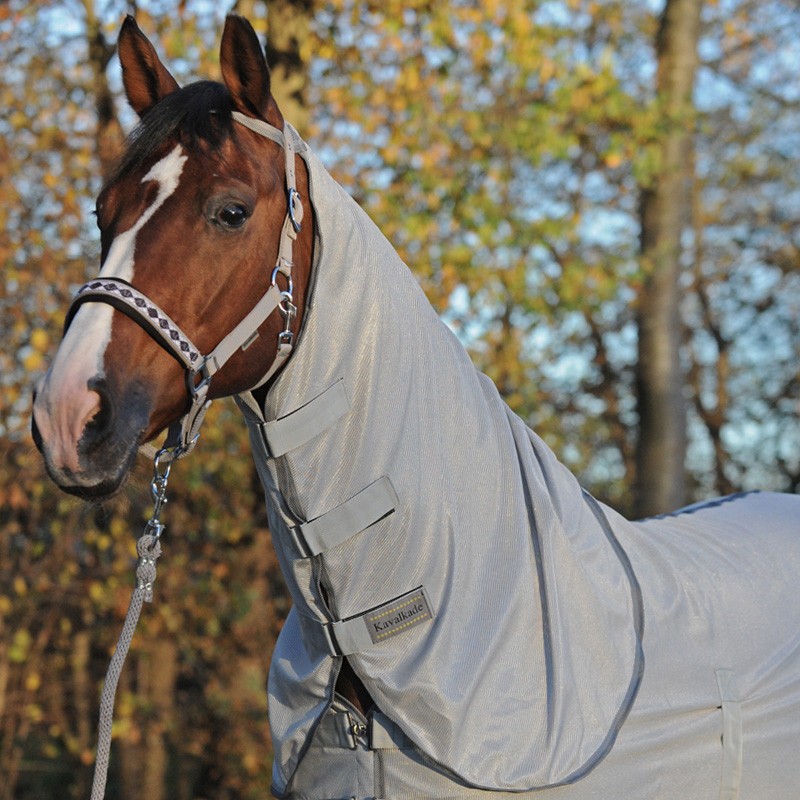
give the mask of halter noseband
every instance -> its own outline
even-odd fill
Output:
[[[138,324],[183,366],[192,405],[184,416],[170,426],[166,440],[161,449],[165,454],[164,461],[170,461],[188,454],[195,446],[203,419],[211,401],[207,397],[212,378],[239,349],[246,350],[258,336],[258,329],[277,308],[284,318],[284,329],[279,333],[276,357],[269,370],[249,391],[264,385],[285,362],[292,350],[294,334],[289,328],[297,309],[293,303],[292,260],[293,244],[301,228],[303,205],[296,188],[294,130],[286,121],[283,132],[269,124],[234,111],[232,118],[251,130],[277,143],[284,149],[286,166],[287,211],[281,232],[277,262],[272,274],[270,287],[244,319],[206,355],[202,355],[176,323],[154,302],[123,279],[101,276],[83,285],[76,294],[68,310],[64,327],[66,331],[80,306],[87,302],[104,302],[126,314]],[[281,291],[276,283],[279,273],[287,279],[287,290]],[[157,451],[152,445],[142,445],[141,450],[152,457]]]

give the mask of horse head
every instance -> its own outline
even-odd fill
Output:
[[[123,484],[140,446],[198,408],[198,386],[202,385],[201,407],[213,398],[243,392],[261,384],[281,346],[299,330],[311,262],[313,222],[300,226],[295,218],[309,187],[302,159],[295,160],[292,149],[281,150],[283,118],[271,94],[268,69],[256,35],[244,18],[229,16],[223,33],[220,58],[224,84],[203,81],[180,88],[131,16],[123,24],[117,44],[126,96],[140,121],[115,172],[99,194],[96,211],[101,240],[101,269],[97,281],[83,287],[68,313],[64,336],[48,372],[35,389],[32,428],[50,476],[65,491],[99,501],[115,493]],[[255,328],[237,337],[224,358],[202,358],[230,345],[230,332],[240,330],[249,319]],[[253,314],[271,291],[267,314]],[[291,237],[288,259],[285,250],[287,226]]]

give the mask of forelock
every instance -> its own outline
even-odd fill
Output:
[[[139,167],[170,140],[176,139],[185,147],[192,150],[203,144],[206,150],[215,150],[230,136],[233,128],[232,105],[230,94],[224,85],[211,81],[200,81],[188,85],[169,94],[147,112],[128,138],[127,147],[114,173],[113,180]]]

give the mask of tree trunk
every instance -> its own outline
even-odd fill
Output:
[[[671,511],[686,501],[685,457],[687,444],[684,381],[680,360],[682,333],[679,312],[679,289],[681,238],[690,205],[692,92],[698,60],[697,51],[702,0],[668,0],[661,20],[656,42],[658,64],[657,89],[663,108],[665,130],[661,143],[661,165],[650,185],[641,190],[641,258],[646,277],[639,299],[638,314],[639,342],[637,381],[639,424],[635,509],[638,517]]]
[[[273,95],[285,119],[296,128],[302,137],[307,133],[309,120],[306,92],[307,78],[307,65],[304,60],[308,56],[303,52],[310,35],[310,24],[313,8],[313,0],[271,0],[268,4],[268,32],[265,52],[271,75],[271,86]]]
[[[84,797],[90,794],[93,772],[92,763],[86,756],[92,751],[96,711],[91,697],[95,688],[91,673],[91,635],[89,629],[80,631],[74,635],[70,660],[72,676],[73,708],[73,735],[76,739],[77,747],[80,757],[81,767],[77,774],[75,796]]]
[[[169,745],[169,731],[177,725],[178,710],[175,701],[178,672],[178,647],[171,638],[156,638],[148,641],[142,651],[129,658],[120,678],[120,686],[131,690],[131,673],[135,672],[135,694],[141,706],[135,716],[139,729],[134,735],[114,742],[114,753],[119,767],[119,779],[118,796],[125,800],[162,800],[170,796]]]
[[[143,773],[139,796],[153,800],[162,800],[169,796],[167,783],[168,771],[168,730],[175,725],[176,712],[175,703],[176,682],[178,673],[178,650],[174,640],[165,638],[154,641],[146,660],[146,670],[147,680],[146,695],[151,705],[150,718],[145,727],[145,736],[143,746]]]

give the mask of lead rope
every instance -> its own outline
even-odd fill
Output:
[[[101,696],[98,735],[98,744],[91,796],[91,800],[104,800],[112,736],[114,701],[118,682],[139,618],[143,603],[153,601],[153,586],[156,576],[156,562],[161,553],[160,538],[165,526],[160,522],[161,511],[166,502],[166,489],[171,466],[177,455],[164,448],[154,456],[154,476],[151,482],[151,490],[154,506],[151,518],[146,524],[142,535],[137,543],[138,562],[136,568],[136,582],[121,633],[107,671]]]

